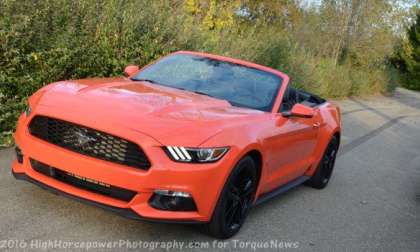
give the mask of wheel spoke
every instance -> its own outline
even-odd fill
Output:
[[[237,208],[232,208],[232,211],[228,214],[226,216],[226,224],[230,227],[234,225],[236,223],[232,223],[234,222],[234,217],[237,211]]]
[[[248,196],[253,193],[254,190],[252,185],[252,181],[250,180],[249,179],[244,187],[243,191],[241,192],[240,197],[243,198]]]
[[[236,224],[239,224],[240,220],[241,220],[240,215],[242,208],[240,202],[238,202],[230,208],[228,212],[226,212],[226,224],[231,227]]]
[[[240,199],[240,195],[236,194],[238,193],[232,192],[229,194],[229,198],[233,201],[235,202],[239,202],[241,198]]]
[[[235,208],[237,204],[232,203],[229,207],[228,206],[226,212],[225,210],[226,215],[229,215]]]

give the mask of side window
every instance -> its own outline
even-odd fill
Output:
[[[280,107],[280,112],[286,112],[291,110],[293,106],[297,103],[297,93],[295,88],[290,87],[290,82],[289,85],[286,90]]]

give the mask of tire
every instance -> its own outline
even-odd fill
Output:
[[[309,180],[305,182],[305,185],[312,187],[316,189],[321,189],[325,188],[328,184],[330,180],[334,167],[339,144],[338,139],[335,135],[328,145],[320,162],[315,173]]]
[[[202,231],[211,236],[220,239],[226,239],[231,237],[239,231],[243,224],[248,214],[255,197],[257,182],[257,172],[254,160],[250,157],[246,156],[237,163],[228,178],[221,193],[210,222],[202,226]]]

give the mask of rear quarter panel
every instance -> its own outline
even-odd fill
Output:
[[[334,135],[337,134],[341,137],[341,115],[340,110],[338,106],[330,102],[325,102],[327,103],[322,104],[318,107],[321,118],[321,125],[320,130],[318,136],[318,143],[316,147],[312,156],[313,161],[312,162],[312,166],[308,170],[305,175],[312,176],[316,169],[321,159],[328,144]]]

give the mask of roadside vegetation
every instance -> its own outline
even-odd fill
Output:
[[[395,56],[392,60],[395,67],[400,71],[401,78],[401,83],[404,87],[415,90],[420,90],[420,12],[418,12],[416,22],[412,24],[409,28],[407,32],[407,36],[402,39],[397,47]]]
[[[394,49],[402,44],[406,26],[412,18],[413,8],[408,7],[416,0],[377,0],[373,1],[351,0],[325,0],[321,1],[287,0],[282,1],[260,0],[234,0],[230,1],[212,0],[128,0],[124,1],[112,0],[97,1],[91,0],[57,0],[37,1],[1,0],[0,8],[0,145],[12,145],[11,137],[18,116],[25,107],[27,97],[42,86],[58,80],[121,75],[124,67],[128,64],[143,65],[163,55],[178,50],[195,50],[230,56],[252,61],[278,69],[290,75],[294,85],[325,97],[340,97],[392,91],[400,77],[390,59],[395,57]]]

